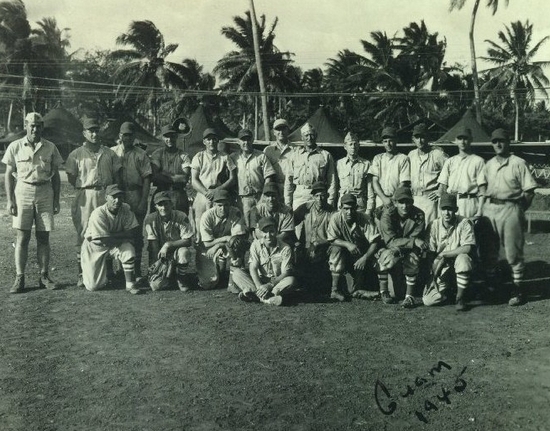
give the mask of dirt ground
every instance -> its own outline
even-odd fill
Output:
[[[408,310],[363,300],[333,305],[318,298],[281,308],[242,303],[225,291],[194,291],[185,295],[176,290],[133,296],[120,289],[91,293],[76,288],[74,233],[70,218],[70,190],[64,186],[61,214],[56,217],[57,229],[52,235],[52,276],[64,287],[57,291],[38,290],[35,243],[32,239],[27,275],[28,293],[8,295],[14,274],[11,220],[5,213],[3,186],[0,198],[0,271],[3,275],[0,293],[0,430],[423,430],[547,430],[550,422],[550,343],[549,328],[550,225],[534,222],[526,246],[529,304],[514,309],[506,305],[473,305],[467,313],[457,314],[452,306]]]

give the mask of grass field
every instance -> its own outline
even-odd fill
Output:
[[[28,292],[20,295],[7,294],[14,275],[11,218],[0,216],[0,272],[2,276],[0,306],[2,329],[0,336],[0,430],[473,430],[547,430],[550,422],[550,353],[548,284],[550,251],[548,225],[534,223],[526,244],[530,303],[514,309],[506,305],[474,306],[467,313],[457,314],[452,306],[406,310],[360,299],[338,305],[317,300],[281,308],[242,303],[225,291],[194,291],[185,295],[176,290],[133,296],[120,289],[91,293],[76,288],[74,234],[69,211],[71,191],[64,185],[61,214],[56,217],[57,229],[52,235],[52,275],[64,288],[57,291],[38,290],[34,238],[27,273]],[[5,196],[1,187],[0,208],[5,215]]]

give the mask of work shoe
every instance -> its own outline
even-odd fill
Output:
[[[407,309],[411,309],[415,307],[416,305],[414,299],[411,295],[406,295],[405,299],[403,300],[401,304],[403,308]]]
[[[508,303],[509,306],[517,306],[525,304],[526,301],[524,295],[520,293],[518,293],[511,297]]]
[[[344,302],[346,298],[345,297],[342,293],[337,290],[332,290],[331,292],[330,299],[340,302]]]
[[[178,287],[181,292],[187,292],[191,290],[191,289],[184,280],[177,279],[177,283]]]
[[[461,296],[460,298],[456,298],[455,306],[455,310],[458,312],[466,311],[466,304],[463,298]]]
[[[14,294],[21,293],[24,291],[25,285],[25,279],[24,275],[16,275],[15,281],[14,282],[9,292],[10,293]]]
[[[59,286],[52,280],[51,279],[48,274],[41,274],[39,281],[39,287],[41,288],[45,288],[51,290],[55,290],[59,288]]]
[[[275,296],[272,296],[267,299],[262,299],[264,300],[260,301],[266,304],[278,306],[281,306],[283,302],[283,300],[282,296],[278,295],[273,295]]]
[[[351,294],[352,298],[359,299],[372,300],[376,299],[379,295],[379,293],[374,291],[370,291],[358,289]]]
[[[142,291],[139,289],[134,285],[131,286],[126,288],[126,291],[133,295],[141,294]]]
[[[239,294],[241,291],[231,280],[228,284],[227,291],[233,294]]]
[[[238,298],[243,301],[246,302],[259,302],[259,299],[254,292],[250,291],[244,292],[245,291],[241,291],[238,295]]]
[[[380,294],[381,299],[384,304],[395,304],[395,299],[390,295],[389,291],[381,291]]]
[[[81,272],[79,275],[78,273],[78,278],[76,287],[79,288],[84,288],[85,286],[83,281],[83,277]]]

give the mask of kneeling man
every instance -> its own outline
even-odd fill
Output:
[[[135,235],[135,230],[138,226],[137,220],[129,205],[123,202],[124,192],[115,184],[107,186],[105,191],[106,203],[93,210],[90,216],[81,249],[83,276],[83,283],[87,290],[94,291],[105,287],[107,283],[107,258],[119,259],[123,268],[127,291],[133,294],[137,294],[141,292],[136,286],[134,269],[135,263],[135,249],[131,242]]]

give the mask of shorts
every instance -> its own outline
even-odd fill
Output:
[[[51,182],[40,185],[31,185],[18,180],[15,189],[15,196],[17,208],[17,215],[13,217],[12,224],[13,228],[21,230],[31,230],[34,223],[36,231],[44,231],[48,232],[54,230],[53,203],[53,190]]]

